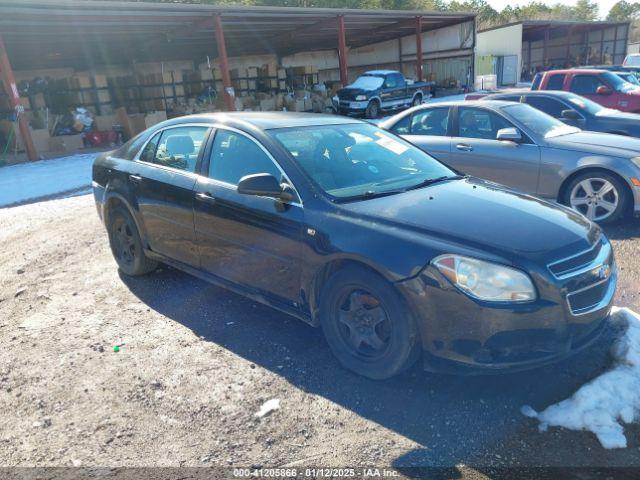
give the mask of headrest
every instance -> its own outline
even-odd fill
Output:
[[[188,135],[173,135],[168,137],[166,143],[166,151],[168,155],[185,155],[192,154],[195,150],[193,139]]]

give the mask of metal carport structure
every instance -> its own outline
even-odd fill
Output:
[[[422,33],[474,20],[475,15],[471,13],[271,7],[238,7],[191,4],[73,0],[62,1],[46,0],[23,0],[18,3],[8,0],[0,0],[0,74],[13,107],[19,108],[19,99],[12,70],[36,65],[41,68],[65,66],[88,68],[106,64],[184,58],[186,50],[192,56],[209,56],[218,58],[223,79],[227,109],[234,109],[227,57],[260,54],[274,54],[280,57],[295,53],[337,49],[341,84],[347,84],[347,48],[354,48],[416,34],[416,77],[422,80]],[[20,116],[20,130],[29,158],[37,158],[25,117]]]

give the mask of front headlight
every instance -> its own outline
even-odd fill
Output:
[[[472,297],[485,301],[496,302],[526,302],[536,299],[536,292],[531,280],[528,275],[520,271],[505,266],[458,255],[442,255],[433,260],[432,264],[448,279],[461,290]]]
[[[355,98],[356,101],[363,101],[367,100],[367,96],[365,95],[357,95]]]
[[[640,157],[635,157],[631,158],[631,160],[639,169],[640,167]]]

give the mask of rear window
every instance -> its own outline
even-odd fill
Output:
[[[550,76],[548,81],[547,84],[546,90],[562,90],[565,78],[565,74],[555,74]]]
[[[537,73],[534,77],[531,88],[531,90],[537,90],[539,89],[542,77],[542,75],[541,73]]]

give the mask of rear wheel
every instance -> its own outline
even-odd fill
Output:
[[[108,231],[110,244],[113,255],[121,271],[128,275],[134,276],[143,275],[157,269],[158,263],[150,259],[145,256],[139,233],[134,220],[129,212],[125,209],[121,207],[117,207],[109,214],[109,226]]]
[[[604,224],[614,222],[622,217],[628,198],[628,193],[619,178],[608,173],[595,171],[576,176],[567,187],[565,193],[564,203],[593,221]]]
[[[401,298],[384,279],[362,268],[353,267],[339,271],[330,278],[322,293],[321,302],[321,323],[324,334],[331,349],[343,366],[361,375],[374,379],[383,379],[391,377],[411,366],[416,360],[419,353],[418,336],[416,327]]]
[[[380,104],[378,100],[371,100],[367,106],[365,113],[366,118],[370,119],[374,119],[378,117],[380,113]]]

